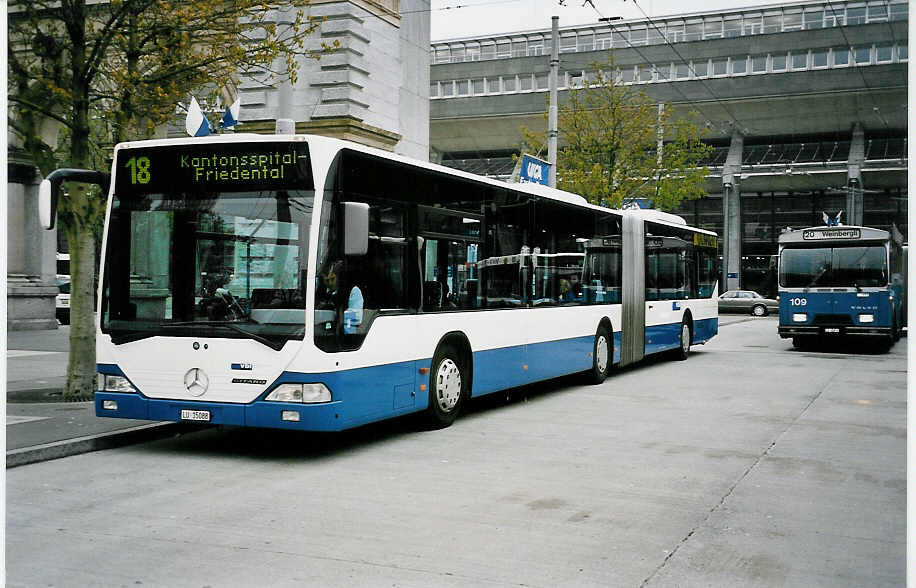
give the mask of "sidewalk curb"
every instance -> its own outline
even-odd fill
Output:
[[[181,423],[153,423],[107,433],[81,437],[7,451],[6,456],[6,469],[95,451],[108,449],[165,438],[189,429]]]

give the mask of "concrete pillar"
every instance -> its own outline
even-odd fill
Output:
[[[862,225],[864,216],[864,189],[861,170],[865,162],[865,146],[864,131],[861,124],[857,122],[853,127],[852,138],[847,164],[847,189],[846,208],[844,224],[853,225]]]
[[[7,330],[56,329],[55,300],[59,291],[56,282],[56,262],[57,240],[56,230],[46,231],[40,226],[38,214],[38,187],[40,179],[37,169],[32,164],[21,161],[11,161],[8,165],[7,272]]]
[[[742,231],[739,183],[743,150],[743,136],[735,131],[732,136],[729,150],[723,170],[722,180],[723,184],[723,233],[722,237],[723,249],[723,262],[722,291],[739,289],[741,280],[741,235]]]

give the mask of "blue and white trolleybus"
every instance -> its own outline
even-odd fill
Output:
[[[423,412],[433,426],[449,425],[469,398],[581,371],[600,383],[611,369],[663,351],[686,359],[692,345],[704,343],[717,333],[716,234],[687,226],[680,217],[660,212],[611,210],[589,204],[581,197],[535,184],[508,184],[347,142],[315,136],[231,134],[204,138],[157,140],[119,144],[115,151],[109,192],[98,309],[96,414],[107,417],[314,430],[338,430],[408,413]],[[42,188],[43,210],[52,210],[51,197],[62,179],[99,178],[96,173],[59,169]]]
[[[796,348],[818,339],[847,337],[875,341],[889,346],[898,339],[905,322],[905,263],[902,237],[899,232],[859,226],[825,226],[786,231],[779,236],[779,335],[783,338],[791,338]]]

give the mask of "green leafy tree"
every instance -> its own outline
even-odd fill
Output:
[[[623,84],[622,77],[611,60],[608,64],[593,64],[594,74],[590,82],[570,89],[558,112],[559,147],[557,157],[557,183],[559,188],[581,195],[591,202],[615,208],[632,199],[649,199],[657,209],[672,210],[683,200],[705,196],[703,183],[708,172],[700,163],[712,149],[701,141],[701,127],[689,119],[673,119],[670,109],[660,109],[639,86]],[[526,142],[535,152],[546,153],[546,136],[523,127]]]
[[[8,9],[8,86],[11,147],[26,152],[45,176],[58,167],[104,169],[112,145],[119,141],[147,138],[159,127],[175,117],[176,105],[192,94],[230,99],[241,76],[251,76],[266,83],[284,79],[295,81],[300,59],[314,57],[337,47],[307,40],[321,22],[306,15],[309,0],[290,0],[281,4],[257,0],[114,0],[88,3],[84,0],[11,0]],[[95,331],[93,315],[97,242],[105,211],[107,195],[87,184],[67,183],[59,203],[58,220],[71,249],[71,322],[70,351],[65,399],[89,398],[95,385]]]

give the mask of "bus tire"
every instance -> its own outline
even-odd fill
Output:
[[[753,316],[762,317],[767,315],[767,310],[765,306],[759,304],[753,306],[751,313]]]
[[[444,428],[452,424],[460,411],[464,401],[468,387],[467,370],[463,365],[462,357],[450,344],[444,344],[439,347],[434,355],[430,371],[429,394],[429,403],[427,409],[427,421],[432,428]]]
[[[797,337],[792,337],[792,344],[795,349],[802,350],[806,349],[811,347],[811,341],[809,338],[796,336]]]
[[[675,352],[675,358],[681,361],[685,360],[689,357],[692,338],[692,334],[689,321],[686,317],[682,322],[680,332],[680,343],[678,348]]]
[[[610,371],[613,361],[613,342],[607,328],[603,325],[599,325],[595,337],[592,356],[593,358],[593,365],[588,373],[590,382],[594,384],[600,384],[604,382]]]

